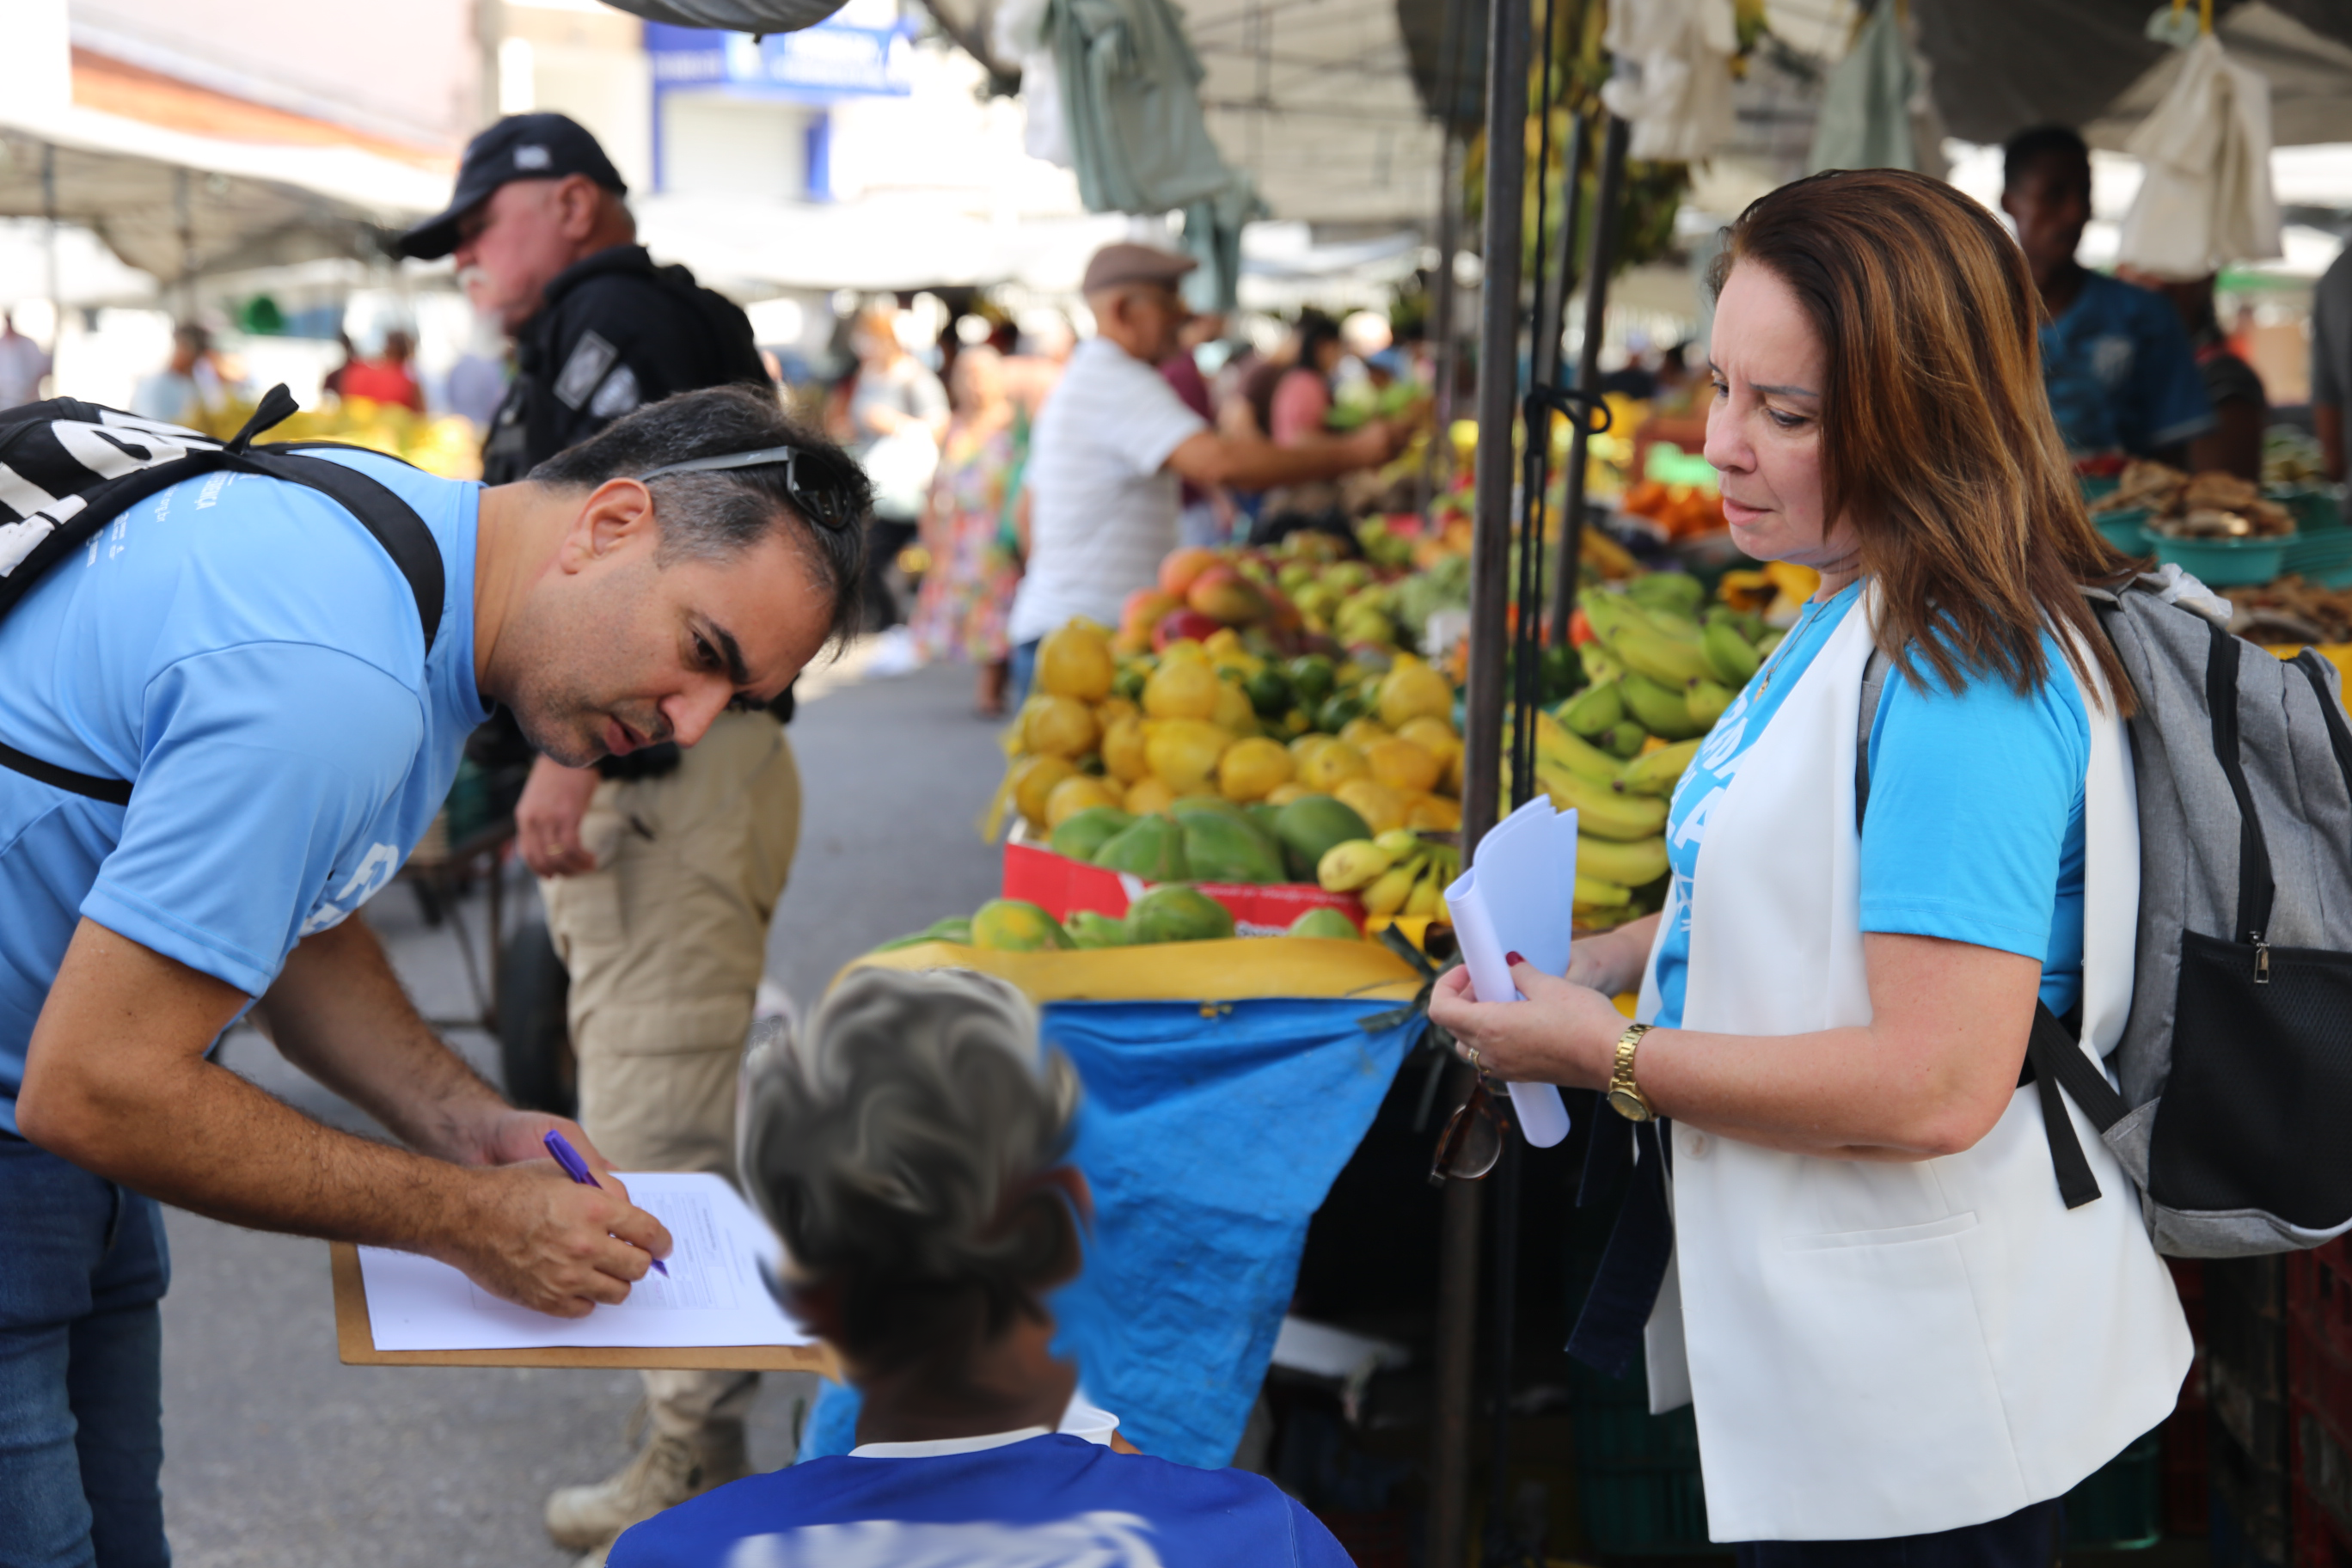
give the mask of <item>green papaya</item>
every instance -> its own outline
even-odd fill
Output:
[[[1185,856],[1183,826],[1172,815],[1154,814],[1140,818],[1105,843],[1093,860],[1097,866],[1154,881],[1181,881],[1191,875]]]
[[[951,916],[940,920],[923,931],[900,937],[881,944],[872,951],[878,952],[894,951],[930,942],[940,942],[968,946],[973,942],[971,917]]]
[[[1338,910],[1327,906],[1307,910],[1287,928],[1287,935],[1344,941],[1358,941],[1361,935],[1352,920]]]
[[[1081,951],[1127,945],[1132,940],[1125,921],[1093,910],[1079,910],[1072,913],[1065,923],[1074,945]]]
[[[1359,813],[1330,795],[1310,794],[1279,807],[1274,831],[1283,848],[1288,870],[1294,881],[1314,881],[1322,858],[1338,844],[1371,837],[1371,831]]]
[[[1175,885],[1154,888],[1131,904],[1125,922],[1132,942],[1139,944],[1224,939],[1234,935],[1234,920],[1221,903],[1191,887]]]
[[[1074,946],[1068,934],[1041,906],[1024,900],[998,898],[983,905],[971,918],[971,944],[983,950],[1022,952],[1066,950]]]
[[[1076,813],[1054,830],[1048,845],[1055,854],[1091,863],[1105,844],[1136,821],[1132,815],[1112,806],[1097,806]]]
[[[1202,881],[1257,883],[1278,882],[1285,877],[1279,847],[1244,816],[1210,810],[1179,811],[1177,815],[1184,831],[1183,851],[1192,878]]]

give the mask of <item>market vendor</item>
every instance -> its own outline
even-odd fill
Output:
[[[1139,244],[1107,245],[1091,258],[1082,282],[1097,332],[1075,349],[1065,374],[1036,421],[1025,478],[1032,502],[1026,569],[1011,615],[1015,703],[1025,694],[1038,641],[1076,616],[1117,626],[1126,595],[1156,581],[1160,561],[1178,545],[1179,479],[1207,488],[1223,484],[1253,489],[1327,478],[1386,462],[1402,449],[1412,433],[1407,423],[1374,418],[1346,437],[1299,447],[1281,447],[1255,434],[1213,432],[1154,369],[1174,353],[1190,313],[1175,285],[1196,264],[1189,258]]]
[[[2014,223],[2043,311],[2039,338],[2047,397],[2066,448],[2077,455],[2119,452],[2188,466],[2186,444],[2215,428],[2215,419],[2189,340],[2169,302],[2152,292],[2084,268],[2075,258],[2091,212],[2092,181],[2088,147],[2074,131],[2053,124],[2021,132],[2005,145],[2002,207]]]
[[[1794,627],[1717,724],[1676,790],[1665,831],[1672,881],[1664,911],[1579,942],[1566,979],[1513,965],[1522,1002],[1474,1002],[1460,969],[1443,979],[1429,1008],[1475,1066],[1500,1078],[1607,1090],[1604,1135],[1639,1146],[1627,1202],[1570,1352],[1622,1365],[1646,1340],[1653,1406],[1695,1405],[1709,1530],[1748,1568],[1892,1568],[1904,1563],[2048,1568],[2065,1493],[2171,1413],[2192,1352],[2182,1312],[2120,1163],[2095,1137],[2083,1142],[2104,1198],[2070,1210],[2061,1194],[2037,1093],[2018,1084],[2039,1000],[2103,1058],[2117,1043],[2132,1000],[2134,920],[2085,922],[2085,909],[2130,910],[2138,868],[2125,716],[2133,689],[2075,584],[2126,582],[2134,565],[2093,531],[2032,370],[2036,302],[2025,258],[1984,210],[1933,178],[1875,169],[1819,175],[1768,194],[1733,225],[1716,270],[1708,445],[1735,542],[1748,556],[1815,567],[1822,583]],[[1857,717],[1873,650],[1893,660],[1866,735],[1867,797],[1857,787]],[[1629,1027],[1610,998],[1639,985],[1638,1022]]]
[[[1263,1476],[1229,1468],[1200,1468],[1139,1454],[1078,1392],[1076,1367],[1055,1353],[1051,1293],[1079,1273],[1090,1200],[1085,1177],[1065,1161],[1075,1134],[1079,1083],[1067,1058],[1042,1050],[1036,1010],[1007,982],[971,972],[864,970],[842,980],[812,1017],[805,1042],[768,1041],[748,1060],[740,1163],[748,1194],[776,1227],[793,1267],[782,1291],[794,1312],[835,1348],[863,1398],[855,1449],[735,1482],[634,1527],[612,1549],[613,1568],[725,1568],[746,1563],[1166,1564],[1166,1568],[1345,1568],[1350,1560],[1321,1522]]]
[[[509,1107],[417,1015],[357,908],[389,883],[446,797],[467,735],[499,703],[543,752],[574,767],[667,740],[694,744],[730,704],[769,700],[855,616],[866,483],[845,456],[783,415],[772,395],[723,387],[655,403],[505,486],[445,480],[368,451],[320,449],[404,500],[430,531],[446,592],[429,640],[408,578],[354,516],[304,485],[218,471],[161,490],[29,588],[0,623],[0,1563],[162,1564],[159,1303],[169,1276],[159,1200],[243,1226],[409,1249],[451,1263],[490,1295],[563,1317],[623,1300],[671,1238],[614,1183],[575,1186],[541,1145],[560,1128],[599,1171],[609,1169],[577,1125]],[[283,1056],[376,1119],[404,1148],[325,1126],[210,1059],[221,1033],[249,1012]],[[114,451],[78,405],[56,405],[55,442],[68,453]],[[127,806],[107,799],[106,780],[133,782]]]

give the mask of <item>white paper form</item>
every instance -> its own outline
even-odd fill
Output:
[[[620,1305],[598,1305],[585,1318],[562,1320],[507,1302],[484,1291],[456,1268],[434,1259],[371,1246],[359,1248],[373,1344],[378,1351],[511,1350],[552,1347],[689,1348],[807,1344],[814,1339],[774,1301],[759,1273],[763,1259],[773,1268],[782,1251],[770,1229],[728,1183],[709,1173],[620,1173],[634,1204],[660,1220],[674,1237],[668,1279],[650,1270]]]
[[[1539,795],[1492,828],[1473,850],[1471,866],[1444,892],[1455,933],[1477,1000],[1520,1000],[1505,955],[1513,950],[1542,973],[1561,976],[1568,966],[1572,933],[1577,816],[1573,810],[1555,813],[1549,800]],[[1523,1136],[1534,1147],[1551,1147],[1566,1137],[1570,1121],[1556,1085],[1512,1082],[1508,1088]]]

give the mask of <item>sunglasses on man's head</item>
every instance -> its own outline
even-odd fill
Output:
[[[747,452],[690,460],[660,467],[636,477],[641,483],[669,475],[777,465],[783,467],[785,490],[794,508],[812,521],[836,531],[853,526],[859,517],[855,476],[846,469],[846,460],[788,444]]]

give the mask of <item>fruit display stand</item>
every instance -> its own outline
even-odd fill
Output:
[[[1036,904],[1060,921],[1079,911],[1092,911],[1116,919],[1125,918],[1132,902],[1153,885],[1129,873],[1115,872],[1056,852],[1035,839],[1024,825],[1017,825],[1004,845],[1003,896]],[[1238,937],[1278,937],[1310,910],[1329,908],[1360,928],[1365,916],[1360,902],[1351,894],[1328,892],[1316,883],[1228,883],[1202,881],[1191,885],[1225,907],[1234,917]]]
[[[1292,1290],[1308,1223],[1370,1125],[1423,1022],[1412,1007],[1424,976],[1385,946],[1357,942],[1276,936],[1088,951],[1008,952],[929,942],[868,955],[851,967],[975,969],[1011,981],[1041,1006],[1045,1040],[1070,1058],[1086,1089],[1072,1158],[1092,1187],[1095,1215],[1085,1274],[1055,1299],[1064,1347],[1077,1360],[1089,1398],[1121,1415],[1122,1430],[1144,1451],[1178,1462],[1211,1468],[1229,1463],[1263,1381]],[[829,1387],[813,1417],[803,1456],[845,1450],[855,1420],[852,1396]]]

